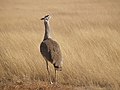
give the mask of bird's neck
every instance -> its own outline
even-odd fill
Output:
[[[45,29],[44,40],[45,40],[49,38],[51,38],[51,34],[50,29],[49,21],[45,22],[47,21],[44,21]]]

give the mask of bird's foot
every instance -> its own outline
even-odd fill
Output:
[[[51,84],[53,84],[52,80],[50,83]]]

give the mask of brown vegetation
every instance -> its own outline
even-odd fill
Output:
[[[48,81],[46,68],[44,60],[39,52],[39,45],[43,38],[44,30],[43,22],[40,21],[40,18],[49,13],[52,17],[51,22],[50,21],[53,34],[53,38],[58,41],[61,47],[64,60],[63,65],[63,71],[58,74],[58,78],[60,85],[68,85],[76,87],[98,87],[105,90],[118,90],[120,87],[120,1],[118,0],[59,0],[0,0],[0,86],[2,87],[10,82],[14,83],[20,82],[24,83],[38,81]],[[50,66],[52,72],[54,72],[53,68],[54,67]],[[6,90],[8,89],[3,88]]]

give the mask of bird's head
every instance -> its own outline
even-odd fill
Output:
[[[50,15],[47,15],[42,18],[41,19],[41,20],[45,20],[43,21],[48,22],[51,17]]]

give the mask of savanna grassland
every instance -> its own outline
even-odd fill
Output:
[[[0,0],[0,89],[3,90],[75,90],[120,90],[120,0]],[[54,87],[46,83],[48,80],[46,67],[45,62],[43,58],[39,52],[39,43],[43,40],[44,32],[44,26],[43,21],[39,20],[46,14],[50,14],[52,17],[50,21],[52,32],[52,38],[57,41],[60,45],[62,51],[63,57],[63,71],[58,73],[58,81],[59,87]],[[52,77],[54,77],[54,70],[52,65],[50,65],[50,69],[52,73]]]

